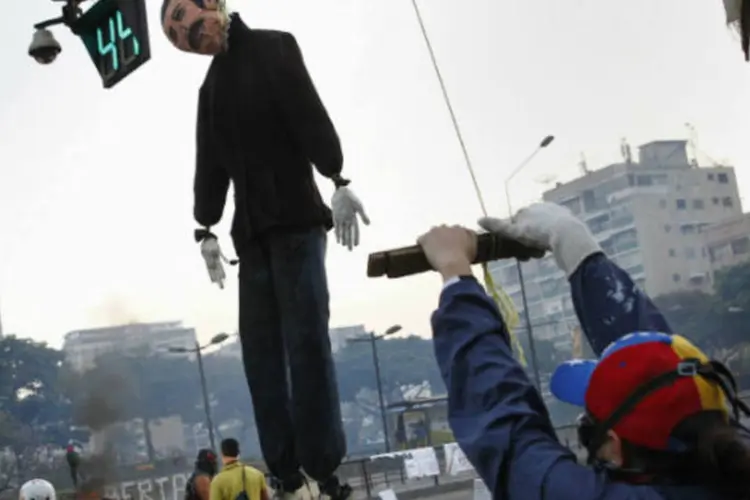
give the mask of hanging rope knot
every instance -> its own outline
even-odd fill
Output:
[[[218,239],[216,235],[207,228],[194,229],[194,238],[196,243],[200,243],[209,238]]]
[[[341,187],[345,187],[349,185],[351,181],[340,176],[342,175],[338,174],[335,174],[331,179],[333,182],[336,189],[340,188]]]

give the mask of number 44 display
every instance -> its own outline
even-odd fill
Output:
[[[83,14],[72,26],[73,31],[80,37],[100,75],[104,88],[111,88],[150,59],[150,47],[145,6],[145,0],[99,0],[96,4]]]
[[[122,12],[118,9],[115,14],[108,19],[106,33],[102,27],[97,27],[97,47],[100,55],[104,59],[100,62],[105,63],[108,58],[112,62],[108,65],[112,72],[116,72],[120,69],[121,63],[121,54],[123,57],[122,64],[126,65],[136,58],[140,53],[140,45],[136,36],[134,36],[132,28],[125,26]],[[101,73],[108,74],[106,70]]]

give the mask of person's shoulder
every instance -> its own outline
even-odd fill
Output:
[[[244,464],[246,471],[257,475],[257,474],[264,475],[262,471],[261,471],[257,468],[253,466],[248,464]]]
[[[213,476],[212,481],[212,483],[215,483],[225,481],[226,479],[230,474],[232,470],[233,469],[228,469],[224,468]]]

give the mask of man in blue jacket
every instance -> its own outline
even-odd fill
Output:
[[[514,500],[727,499],[750,498],[750,452],[727,422],[737,402],[722,380],[727,375],[682,337],[672,336],[664,317],[630,277],[604,255],[585,224],[559,205],[543,203],[522,210],[513,222],[484,218],[479,223],[484,229],[548,249],[568,277],[577,314],[583,330],[601,361],[567,363],[553,377],[551,387],[561,399],[586,407],[582,437],[590,453],[591,466],[578,465],[575,456],[558,442],[542,398],[512,354],[507,331],[498,309],[472,275],[470,265],[476,253],[476,234],[459,227],[436,227],[418,240],[432,266],[445,280],[439,306],[432,319],[435,353],[449,393],[449,421],[458,442],[496,499]]]

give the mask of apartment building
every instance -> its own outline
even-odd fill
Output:
[[[67,361],[73,369],[79,372],[94,368],[96,359],[103,354],[116,351],[141,355],[166,354],[169,348],[182,348],[191,349],[195,347],[196,335],[194,328],[186,328],[179,322],[163,322],[159,323],[136,323],[124,325],[73,331],[64,336],[63,351]],[[188,354],[169,354],[192,357]]]
[[[711,225],[705,228],[703,234],[705,245],[712,268],[714,272],[749,261],[750,261],[750,212]]]
[[[699,167],[687,159],[687,141],[656,141],[640,146],[637,162],[633,160],[628,147],[623,152],[624,161],[590,172],[565,184],[560,184],[543,194],[543,200],[565,205],[588,225],[606,253],[632,276],[637,283],[653,296],[685,289],[709,290],[713,279],[713,265],[706,249],[703,231],[709,226],[723,220],[741,215],[742,211],[734,170],[727,166]],[[558,269],[554,261],[549,257],[523,264],[522,268],[531,321],[536,339],[554,340],[558,348],[571,349],[571,330],[577,323],[566,278]],[[520,311],[522,304],[519,281],[515,263],[502,261],[491,264],[492,275],[507,289]]]
[[[368,333],[366,330],[364,325],[360,324],[361,325],[356,325],[333,328],[329,329],[329,335],[332,348],[332,352],[336,353],[345,346],[349,339],[366,336]]]

